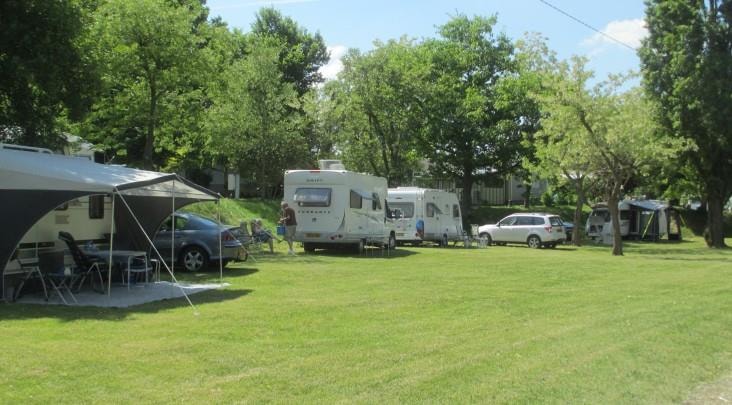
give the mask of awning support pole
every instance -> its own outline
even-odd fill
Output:
[[[111,195],[112,199],[112,217],[110,229],[109,253],[108,268],[108,297],[111,297],[111,282],[112,278],[113,254],[112,256],[115,228],[115,194],[114,191]]]
[[[161,261],[163,265],[171,276],[173,281],[180,289],[190,306],[194,309],[194,313],[198,315],[197,309],[190,299],[188,295],[185,291],[179,284],[173,273],[167,263],[163,260],[162,256],[156,247],[135,215],[131,208],[127,202],[121,194],[118,194],[121,200],[127,208],[135,222],[141,230],[152,249],[156,254]]]
[[[223,284],[223,261],[222,238],[222,232],[219,232],[219,256],[220,278],[220,283]],[[222,200],[218,199],[216,200],[218,215],[218,221],[220,225],[221,223],[221,201]]]
[[[176,209],[175,202],[175,182],[173,180],[171,190],[171,197],[172,202],[171,213],[171,261],[170,261],[172,269],[172,273],[174,274],[175,264],[176,263],[175,258],[175,238],[176,222],[175,213]],[[161,260],[163,260],[161,256]]]

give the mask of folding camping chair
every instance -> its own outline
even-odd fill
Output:
[[[75,266],[72,270],[73,276],[70,283],[69,288],[73,288],[78,279],[77,293],[79,291],[88,277],[94,290],[97,291],[94,287],[94,274],[98,277],[101,288],[101,293],[104,293],[104,281],[100,267],[104,262],[97,258],[93,258],[88,256],[80,249],[72,235],[68,232],[60,231],[58,235],[61,240],[65,242],[72,256]]]
[[[252,234],[249,229],[251,224],[244,221],[240,222],[241,237],[240,241],[244,247],[248,252],[258,252],[262,250],[262,245],[261,241]]]
[[[77,301],[71,290],[72,283],[74,279],[71,272],[67,273],[64,263],[64,255],[63,251],[55,251],[53,252],[46,252],[39,254],[38,262],[38,266],[43,276],[44,283],[46,282],[52,287],[45,297],[47,302],[50,297],[50,292],[55,292],[64,304],[69,305],[64,295],[67,293],[76,304]],[[44,294],[46,292],[44,286]]]

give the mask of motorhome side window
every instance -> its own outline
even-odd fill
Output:
[[[380,196],[376,193],[372,193],[372,210],[381,210],[382,208],[379,197]]]
[[[331,188],[299,188],[295,190],[294,200],[300,207],[329,207],[331,202]]]
[[[104,218],[104,201],[105,195],[93,195],[89,197],[89,219],[100,219]]]
[[[429,217],[434,217],[436,213],[437,215],[442,214],[442,213],[438,207],[433,203],[427,203],[426,208],[426,216]]]
[[[350,194],[350,208],[355,209],[361,209],[362,207],[362,196],[358,193],[351,189]]]

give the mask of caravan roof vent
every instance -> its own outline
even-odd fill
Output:
[[[346,170],[345,167],[340,160],[319,160],[318,163],[320,170]]]

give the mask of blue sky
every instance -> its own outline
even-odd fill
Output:
[[[322,70],[325,76],[332,77],[341,69],[337,59],[349,48],[358,48],[365,51],[371,49],[373,41],[398,38],[404,35],[417,39],[436,36],[436,27],[448,21],[451,15],[458,13],[487,16],[497,14],[498,18],[497,28],[513,39],[521,38],[526,32],[539,32],[546,38],[549,45],[562,59],[575,55],[584,55],[590,58],[589,67],[596,72],[596,79],[604,79],[610,73],[620,73],[639,69],[639,59],[634,51],[608,39],[553,9],[539,0],[514,1],[510,0],[390,0],[351,1],[347,0],[207,0],[212,16],[221,16],[230,26],[249,31],[256,12],[262,7],[273,6],[311,32],[320,32],[331,52],[332,62]],[[637,47],[645,32],[643,27],[644,9],[643,0],[545,0],[588,24],[633,47]]]

